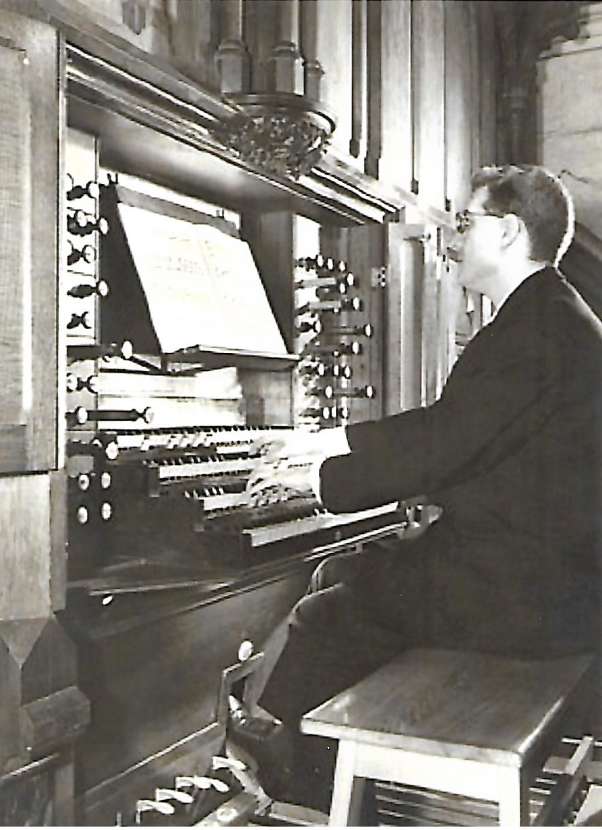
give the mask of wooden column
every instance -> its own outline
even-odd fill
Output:
[[[320,101],[320,87],[324,71],[318,57],[318,27],[317,0],[303,0],[300,10],[301,40],[301,46],[303,57],[304,85],[304,93],[306,97],[316,101]]]
[[[381,180],[393,182],[407,191],[411,190],[413,143],[413,130],[411,112],[411,59],[410,24],[411,6],[410,0],[398,0],[393,3],[387,2],[382,5],[381,35],[382,53],[381,59],[383,128],[382,133],[382,153],[379,171]]]
[[[368,121],[367,144],[367,151],[365,163],[365,172],[375,178],[379,178],[379,170],[382,153],[383,137],[382,80],[382,3],[374,1],[368,4],[367,25],[369,49],[367,57]]]
[[[243,0],[222,0],[220,5],[222,38],[216,54],[216,60],[219,68],[220,78],[220,87],[222,94],[235,93],[246,93],[249,89],[249,56],[243,38]]]
[[[273,91],[299,94],[303,94],[303,70],[298,46],[299,38],[299,0],[280,0],[276,7],[278,15],[277,26],[277,41],[272,51],[273,81]]]
[[[350,146],[349,150],[351,155],[357,158],[362,158],[366,151],[367,92],[367,11],[366,0],[353,0],[352,10],[352,121]]]
[[[444,74],[445,47],[444,38],[444,5],[442,0],[414,0],[412,7],[412,58],[413,88],[413,116],[415,124],[414,175],[420,185],[417,189],[422,205],[445,209],[445,176],[444,149],[445,145],[444,114],[445,109]]]

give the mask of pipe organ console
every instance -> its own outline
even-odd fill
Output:
[[[275,423],[266,403],[263,422],[243,416],[258,389],[267,390],[267,404],[281,384],[282,371],[236,368],[236,383],[244,388],[243,398],[229,405],[227,422],[219,423],[219,400],[206,403],[211,414],[199,415],[204,380],[212,373],[199,350],[184,348],[179,355],[152,352],[153,339],[142,329],[136,307],[140,292],[119,213],[110,196],[118,191],[115,179],[102,182],[91,151],[82,169],[69,171],[66,194],[67,268],[66,312],[67,372],[64,384],[66,434],[68,571],[69,587],[65,626],[78,648],[81,689],[91,702],[93,721],[76,749],[76,806],[83,823],[168,824],[245,822],[253,813],[269,811],[270,801],[233,759],[223,760],[230,694],[244,695],[246,679],[262,665],[264,642],[307,588],[315,566],[329,557],[360,555],[367,543],[391,534],[415,534],[420,528],[414,508],[373,510],[350,515],[330,515],[314,498],[282,493],[260,506],[249,505],[245,487],[258,459],[257,443],[292,432],[297,424],[332,427],[363,416],[353,408],[377,399],[380,380],[370,374],[367,358],[380,329],[368,315],[369,298],[359,290],[369,282],[353,273],[345,260],[319,254],[291,261],[293,351],[287,392],[294,415]],[[94,137],[79,138],[93,149]]]

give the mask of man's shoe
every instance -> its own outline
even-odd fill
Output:
[[[282,722],[272,716],[263,709],[261,715],[251,714],[247,707],[231,695],[229,701],[229,717],[226,731],[234,738],[236,742],[242,744],[243,748],[248,744],[252,754],[252,746],[258,742],[270,740],[282,730]]]

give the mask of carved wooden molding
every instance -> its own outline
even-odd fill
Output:
[[[187,83],[185,90],[173,90],[170,73],[146,66],[146,77],[142,78],[78,46],[69,44],[67,48],[67,71],[68,91],[75,98],[119,115],[179,140],[192,147],[247,171],[248,175],[266,182],[273,181],[267,173],[250,168],[223,145],[212,138],[212,134],[236,115],[236,107]],[[317,211],[324,209],[342,218],[343,224],[366,221],[382,221],[395,215],[403,205],[403,197],[381,183],[375,181],[327,154],[302,182],[276,180],[274,197],[281,197],[284,190],[292,197],[300,213],[313,205]]]

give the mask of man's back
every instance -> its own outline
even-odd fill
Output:
[[[476,336],[451,376],[443,397],[462,400],[459,411],[466,405],[478,406],[479,394],[496,393],[483,404],[484,419],[499,407],[509,413],[503,429],[433,497],[444,507],[444,526],[455,540],[447,546],[439,545],[431,566],[433,591],[432,603],[434,636],[451,641],[460,634],[472,638],[474,646],[517,652],[537,649],[565,651],[583,647],[598,636],[600,519],[601,511],[601,428],[602,391],[599,380],[602,363],[602,326],[575,291],[550,268],[529,277],[504,304],[495,321]]]

